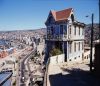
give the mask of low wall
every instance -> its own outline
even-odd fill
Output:
[[[72,58],[68,58],[68,63],[82,63],[84,61],[89,61],[90,59],[90,50],[83,52],[83,56],[82,54],[78,54],[77,57]],[[53,64],[63,63],[64,62],[65,54],[61,54],[59,55],[50,57],[50,63]],[[95,48],[93,48],[92,51],[93,55],[92,53],[92,58],[94,61]]]
[[[83,61],[89,61],[90,59],[90,50],[89,50],[85,52],[84,53]],[[92,51],[93,55],[92,53],[92,59],[94,60],[95,49],[93,47]]]
[[[52,64],[63,63],[64,61],[64,56],[66,55],[63,54],[59,54],[61,55],[58,55],[50,57],[50,63]]]

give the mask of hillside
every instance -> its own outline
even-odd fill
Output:
[[[90,43],[91,31],[91,24],[87,24],[85,28],[85,41],[86,43]],[[99,39],[99,33],[100,35],[99,30],[99,24],[94,24],[94,31],[93,29],[94,35],[93,40],[95,40]]]

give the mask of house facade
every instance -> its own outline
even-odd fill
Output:
[[[50,11],[50,12],[47,19],[45,24],[46,24],[47,29],[46,40],[45,39],[46,45],[46,55],[45,60],[47,60],[50,56],[50,51],[52,51],[53,47],[58,48],[60,49],[65,56],[64,57],[64,61],[66,62],[74,60],[74,61],[77,60],[82,60],[84,51],[84,28],[85,24],[77,21],[75,20],[73,10],[72,8],[68,8],[70,9],[66,9],[59,11]]]

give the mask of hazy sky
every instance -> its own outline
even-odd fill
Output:
[[[74,12],[76,20],[81,21],[79,22],[89,23],[91,22],[91,18],[85,18],[87,17],[84,16],[89,15],[90,15],[90,17],[93,12],[95,16],[94,18],[94,22],[96,23],[100,20],[98,19],[99,17],[98,7],[99,3],[98,5],[99,0],[0,0],[0,31],[15,30],[20,30],[35,29],[43,27],[45,27],[45,22],[47,17],[50,10],[60,10],[68,8],[73,8],[74,10]]]

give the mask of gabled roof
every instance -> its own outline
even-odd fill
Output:
[[[72,11],[72,8],[68,8],[70,9],[67,9],[59,11],[51,11],[52,14],[56,22],[57,21],[64,20],[68,19]]]

